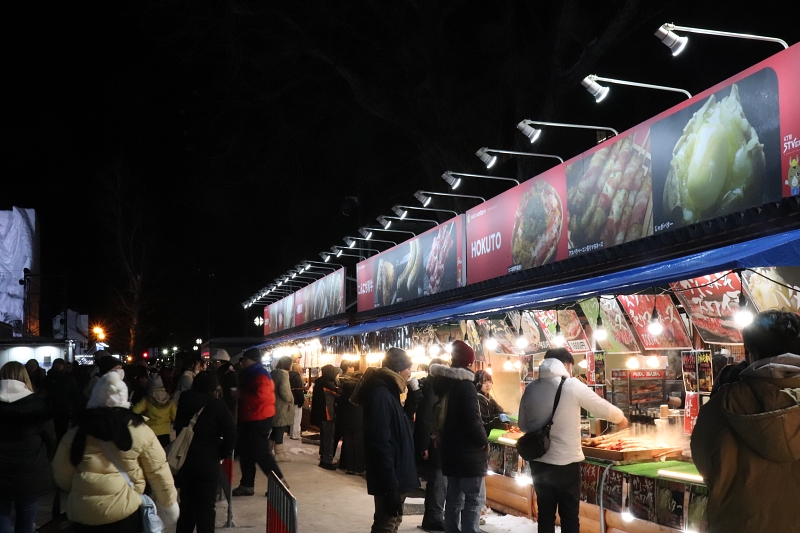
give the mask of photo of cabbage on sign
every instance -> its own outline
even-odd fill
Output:
[[[714,218],[780,199],[782,194],[778,92],[778,77],[773,69],[765,68],[724,88],[652,125],[653,188],[655,233]]]

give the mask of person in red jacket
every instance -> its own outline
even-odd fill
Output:
[[[235,496],[253,496],[255,483],[256,463],[267,476],[271,470],[285,483],[283,475],[269,450],[268,441],[272,426],[272,419],[276,412],[274,384],[269,373],[262,364],[262,355],[259,349],[251,348],[243,353],[240,365],[242,369],[240,377],[239,390],[240,394],[238,409],[238,436],[237,443],[240,454],[240,463],[242,474],[240,485],[231,493]]]

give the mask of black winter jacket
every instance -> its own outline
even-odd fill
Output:
[[[445,476],[460,477],[482,477],[486,475],[488,466],[488,439],[483,425],[479,408],[476,389],[473,383],[474,374],[465,368],[455,368],[443,365],[431,365],[430,373],[433,378],[433,390],[441,402],[444,395],[448,395],[446,416],[442,432],[442,441],[439,446],[441,455],[442,471]]]
[[[352,398],[352,402],[363,407],[364,446],[365,450],[367,487],[369,495],[386,495],[390,493],[408,493],[418,488],[419,484],[414,459],[414,449],[411,426],[400,401],[402,377],[389,370],[382,369],[368,369]]]
[[[236,425],[229,408],[223,401],[210,395],[190,390],[182,393],[175,420],[174,427],[177,434],[187,427],[193,417],[200,409],[204,409],[198,418],[194,428],[194,435],[183,466],[176,476],[176,480],[179,484],[190,479],[217,479],[220,472],[219,460],[231,457],[236,440]]]
[[[345,376],[340,379],[340,385],[341,395],[337,400],[337,420],[336,425],[337,429],[355,431],[363,429],[363,408],[359,405],[354,405],[349,401],[359,381],[349,376]]]
[[[304,390],[304,385],[302,377],[297,371],[289,371],[289,376],[290,388],[291,388],[295,406],[299,407],[303,407],[305,401]]]
[[[27,499],[36,498],[50,492],[53,487],[53,477],[49,461],[55,451],[55,436],[51,419],[51,406],[44,394],[29,394],[19,398],[13,393],[9,399],[4,389],[0,403],[0,480],[0,498],[5,499],[14,498]]]
[[[314,383],[314,387],[312,395],[311,422],[319,427],[322,422],[328,421],[332,421],[336,419],[335,406],[335,398],[339,396],[340,391],[334,380],[324,376],[320,376]]]
[[[433,407],[438,402],[438,398],[433,391],[433,378],[429,376],[419,380],[420,389],[419,394],[419,400],[416,404],[414,416],[414,430],[413,435],[417,462],[422,463],[422,453],[429,450],[431,442],[431,435],[433,428]],[[406,413],[409,413],[410,402],[407,399],[406,406]]]

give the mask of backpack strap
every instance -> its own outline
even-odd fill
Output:
[[[106,456],[112,464],[116,467],[118,471],[129,486],[134,487],[134,484],[130,478],[128,474],[124,468],[121,464],[118,457],[113,452],[106,441],[100,441],[100,444],[104,451]]]
[[[567,378],[566,377],[562,377],[555,396],[553,408],[550,418],[546,425],[548,427],[552,426],[554,417],[557,407],[559,403],[563,385]]]

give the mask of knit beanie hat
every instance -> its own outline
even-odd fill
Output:
[[[411,367],[412,365],[412,360],[404,350],[392,346],[385,354],[382,364],[383,367],[387,367],[395,372],[400,372]]]
[[[120,360],[110,355],[103,355],[98,362],[98,369],[101,376],[106,374],[112,369],[117,366],[121,364]]]
[[[87,409],[106,407],[121,407],[126,409],[130,407],[130,403],[128,400],[128,388],[120,376],[115,372],[109,372],[102,376],[93,387],[90,398],[87,404]]]
[[[249,359],[258,363],[262,362],[262,355],[261,351],[257,348],[250,348],[243,353],[242,358]]]
[[[454,367],[466,368],[475,362],[475,354],[473,349],[466,343],[460,340],[457,340],[452,343],[451,360],[451,366]]]

